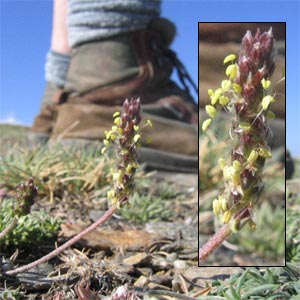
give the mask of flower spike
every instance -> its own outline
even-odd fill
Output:
[[[267,120],[276,117],[269,109],[271,105],[275,100],[272,94],[268,94],[271,86],[270,78],[274,70],[273,49],[274,40],[272,30],[262,33],[258,29],[254,35],[248,30],[242,40],[241,47],[237,63],[233,63],[236,58],[234,54],[230,54],[224,58],[224,64],[230,63],[226,68],[227,79],[221,82],[221,87],[215,91],[208,90],[212,105],[206,105],[205,109],[210,118],[204,121],[201,129],[205,131],[211,123],[212,118],[216,115],[216,108],[223,106],[231,109],[225,109],[232,113],[232,126],[230,130],[231,139],[234,143],[231,153],[230,162],[226,162],[223,158],[218,160],[223,173],[225,188],[219,197],[213,201],[213,211],[216,216],[224,225],[199,251],[199,261],[204,259],[232,233],[238,231],[247,223],[253,230],[257,227],[252,218],[252,213],[254,206],[259,198],[263,187],[263,168],[265,160],[272,156],[266,140],[269,130]]]

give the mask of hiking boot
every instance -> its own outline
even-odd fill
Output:
[[[142,146],[147,148],[143,153],[141,149],[141,159],[156,168],[170,170],[179,169],[177,170],[197,172],[198,168],[198,125],[197,106],[190,95],[186,81],[191,79],[173,51],[168,48],[175,35],[175,25],[164,19],[158,19],[152,23],[148,30],[140,30],[76,46],[73,50],[64,91],[60,97],[60,103],[57,107],[57,117],[51,137],[53,139],[60,137],[67,139],[102,140],[104,136],[104,130],[109,130],[112,125],[112,116],[114,112],[121,110],[121,106],[126,98],[140,98],[142,105],[144,119],[151,119],[154,125],[152,129],[145,128],[144,137],[151,136],[153,142],[149,145],[142,140]],[[170,78],[174,65],[176,66],[185,89],[180,89]]]
[[[53,130],[54,125],[55,121],[56,111],[56,103],[58,103],[58,100],[62,91],[63,90],[51,83],[47,83],[44,94],[42,100],[41,110],[40,110],[39,114],[35,117],[34,122],[31,128],[31,132],[29,134],[29,139],[32,144],[43,144],[47,142]]]

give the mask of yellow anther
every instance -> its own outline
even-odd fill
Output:
[[[118,202],[118,196],[117,198],[116,196],[112,198],[111,201],[112,204],[117,204]]]
[[[227,210],[228,212],[228,205],[227,201],[224,197],[220,197],[222,198],[219,198],[219,201],[222,211],[226,212]]]
[[[214,94],[214,91],[212,89],[208,89],[208,94],[211,98]]]
[[[272,156],[271,152],[267,149],[265,148],[260,148],[258,153],[260,157],[261,156],[265,158],[271,158]]]
[[[219,98],[219,102],[221,105],[225,105],[224,106],[228,104],[230,100],[227,96],[223,96],[223,95]]]
[[[121,118],[120,117],[116,117],[114,120],[114,124],[117,124],[115,125],[120,126],[122,121],[121,122]]]
[[[238,170],[233,166],[225,166],[223,170],[223,175],[225,180],[229,180],[230,181],[236,186],[240,185],[240,175]]]
[[[114,198],[115,197],[115,193],[114,190],[108,190],[107,193],[107,198],[110,199]]]
[[[138,131],[139,130],[139,126],[138,125],[134,125],[134,131]]]
[[[207,105],[206,104],[205,109],[208,115],[212,118],[214,118],[217,112],[215,108],[211,105]]]
[[[134,143],[137,143],[138,141],[141,137],[141,135],[140,134],[136,134],[133,138]]]
[[[109,140],[111,136],[112,132],[113,131],[105,131],[105,135],[107,140]]]
[[[118,127],[116,126],[112,126],[111,132],[112,130],[113,132],[118,130]]]
[[[223,89],[222,88],[218,88],[214,93],[212,97],[211,98],[211,104],[214,105],[216,104],[223,92]]]
[[[120,112],[116,112],[113,114],[113,118],[120,116]]]
[[[214,215],[215,215],[217,216],[220,212],[220,204],[218,200],[216,198],[213,202],[212,207],[213,205],[213,211]]]
[[[263,98],[261,103],[262,105],[263,110],[267,110],[270,104],[271,103],[275,102],[275,100],[272,96],[268,95]]]
[[[127,155],[128,154],[128,150],[122,150],[120,153],[120,155]]]
[[[210,124],[211,124],[212,120],[213,119],[208,119],[204,121],[202,125],[202,130],[203,132],[206,131]]]
[[[132,165],[130,163],[126,168],[126,172],[129,173],[130,173],[132,169]]]
[[[265,80],[264,77],[261,81],[261,82],[263,89],[267,90],[270,86],[271,85],[271,81],[269,80]]]
[[[235,173],[235,171],[233,167],[231,166],[225,166],[223,170],[223,175],[226,181],[227,180],[231,180],[233,176]]]
[[[239,128],[243,130],[245,132],[249,132],[251,128],[251,124],[247,122],[240,122],[239,124]]]
[[[240,174],[236,172],[232,175],[232,182],[234,186],[239,186],[241,182]]]
[[[133,168],[137,169],[139,166],[139,164],[134,162],[131,164]]]
[[[252,164],[253,163],[257,160],[258,156],[258,154],[256,150],[252,150],[247,159],[247,162]]]
[[[107,148],[105,147],[104,146],[101,150],[101,154],[104,154],[106,152]]]
[[[219,158],[218,161],[219,166],[222,171],[226,165],[226,163],[224,159],[225,158]]]
[[[222,219],[222,222],[225,224],[229,223],[230,220],[232,216],[232,212],[228,211],[224,212]]]
[[[229,80],[224,80],[221,82],[221,86],[223,90],[228,90],[229,89],[231,85],[231,81]]]
[[[121,179],[122,175],[122,171],[120,170],[117,172],[113,173],[113,180],[115,181],[119,181]]]
[[[225,64],[231,61],[234,61],[236,59],[236,55],[234,54],[231,54],[227,55],[224,59],[223,64]]]
[[[241,163],[239,161],[235,160],[234,160],[232,164],[234,169],[236,172],[240,172],[241,168]]]
[[[226,74],[230,79],[234,79],[238,76],[237,75],[238,68],[236,64],[231,64],[233,65],[229,65],[226,69]]]
[[[236,83],[233,83],[232,86],[233,90],[237,93],[241,93],[241,89],[242,90],[240,85]]]
[[[105,146],[109,146],[110,144],[110,142],[108,140],[104,139],[103,142]]]

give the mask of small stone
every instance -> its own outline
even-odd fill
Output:
[[[160,256],[157,256],[153,257],[152,261],[153,267],[158,268],[156,269],[164,270],[169,269],[173,267],[173,263],[170,262],[166,260],[166,258]]]
[[[149,264],[151,260],[151,256],[145,253],[138,253],[134,255],[126,258],[123,261],[124,264],[132,265],[137,266],[145,265]]]
[[[183,260],[175,260],[173,264],[174,264],[174,268],[178,269],[182,269],[187,267],[186,262]]]
[[[149,282],[149,278],[143,275],[141,276],[135,281],[134,286],[135,287],[140,288],[144,288]]]

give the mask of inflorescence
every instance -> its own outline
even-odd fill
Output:
[[[104,147],[102,149],[102,153],[106,152],[108,146],[113,143],[117,145],[117,152],[118,162],[116,168],[113,170],[112,175],[113,183],[111,188],[107,192],[107,198],[111,200],[112,204],[123,205],[127,202],[134,187],[134,174],[139,165],[137,160],[138,156],[137,150],[140,145],[141,133],[140,127],[141,115],[141,105],[139,99],[124,100],[122,113],[118,112],[114,113],[113,117],[114,119],[114,124],[110,131],[105,131]],[[152,122],[148,119],[145,126],[152,126]]]
[[[235,54],[228,55],[224,60],[227,79],[223,80],[220,88],[207,90],[212,104],[205,106],[209,118],[202,123],[202,130],[206,131],[217,114],[217,108],[221,108],[233,115],[232,123],[229,133],[233,145],[230,163],[226,162],[224,158],[219,158],[219,165],[222,170],[225,183],[225,188],[213,202],[213,211],[222,223],[228,225],[228,231],[235,232],[240,230],[247,222],[251,228],[257,228],[252,217],[253,206],[257,203],[263,188],[262,171],[266,159],[272,156],[266,140],[270,131],[267,120],[274,119],[275,115],[270,109],[271,104],[276,101],[271,92],[271,83],[270,78],[274,70],[273,51],[274,40],[272,30],[262,33],[258,30],[254,36],[249,30],[242,40],[241,48],[237,63]]]

